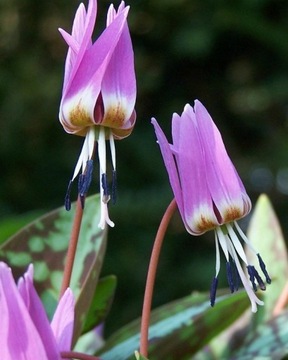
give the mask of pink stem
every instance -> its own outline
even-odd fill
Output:
[[[60,293],[60,298],[61,298],[65,291],[70,285],[71,278],[72,274],[73,266],[75,258],[78,241],[82,220],[83,214],[83,210],[81,202],[80,197],[78,197],[76,206],[76,210],[73,225],[70,239],[68,248],[63,277]]]
[[[148,355],[148,338],[151,309],[152,300],[155,281],[157,268],[162,245],[166,231],[172,216],[176,210],[177,206],[175,199],[173,199],[167,208],[159,226],[154,243],[150,260],[146,282],[142,313],[141,323],[140,338],[140,354],[145,357],[149,356]]]
[[[87,355],[79,352],[69,351],[63,351],[62,353],[61,351],[61,356],[63,359],[66,358],[72,359],[87,360],[101,360],[99,359],[101,358],[90,355]]]
[[[286,283],[281,294],[280,295],[273,310],[273,316],[278,316],[284,309],[287,306],[288,302],[288,283]]]

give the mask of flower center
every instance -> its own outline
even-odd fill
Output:
[[[235,221],[232,223],[227,223],[215,229],[216,259],[216,274],[211,284],[210,295],[211,307],[215,304],[216,291],[218,283],[218,276],[220,269],[220,256],[219,245],[220,245],[224,253],[226,260],[226,271],[228,284],[231,291],[231,293],[238,290],[240,279],[250,299],[253,313],[257,311],[257,304],[262,305],[264,303],[257,298],[253,291],[257,291],[257,282],[261,290],[265,290],[266,287],[261,277],[254,266],[249,264],[245,252],[241,243],[239,237],[245,242],[253,253],[257,256],[260,268],[265,277],[267,283],[270,284],[271,280],[266,269],[266,267],[260,255],[256,251],[246,236],[242,231],[237,223]],[[239,260],[239,256],[246,266],[249,277],[253,290],[250,285],[248,279],[243,270]],[[234,225],[238,233],[235,232],[232,225]]]
[[[71,210],[71,202],[70,198],[72,183],[81,170],[78,181],[78,192],[83,209],[85,204],[85,198],[88,192],[92,180],[93,168],[93,159],[95,146],[95,142],[98,141],[99,172],[100,192],[101,203],[100,204],[101,209],[99,225],[98,225],[101,229],[105,228],[106,223],[113,228],[114,224],[110,219],[108,212],[108,203],[111,198],[113,205],[116,201],[116,155],[114,138],[111,130],[102,126],[98,127],[90,127],[86,135],[82,150],[75,168],[73,176],[69,183],[65,198],[65,206],[66,210]],[[109,140],[112,164],[112,183],[110,187],[108,182],[106,168],[107,163],[106,154],[106,137]]]
[[[112,173],[114,174],[112,177],[112,198],[114,203],[116,196],[115,194],[116,190],[116,156],[114,140],[112,132],[104,127],[100,125],[98,136],[98,146],[99,168],[100,182],[101,186],[100,190],[101,202],[101,212],[100,221],[98,226],[104,230],[106,222],[109,226],[114,227],[114,223],[110,220],[108,212],[108,203],[111,197],[110,191],[107,179],[106,166],[106,132],[109,131],[109,139],[111,155],[112,163]]]

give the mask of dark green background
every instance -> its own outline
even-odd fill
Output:
[[[117,226],[110,231],[108,250],[103,274],[115,273],[120,279],[115,303],[108,321],[108,332],[140,314],[147,265],[155,233],[162,215],[172,196],[165,170],[150,122],[150,117],[155,116],[170,137],[170,120],[173,112],[181,112],[185,104],[199,98],[207,107],[223,135],[227,148],[253,201],[263,192],[269,194],[287,234],[288,154],[287,114],[288,89],[288,2],[277,0],[236,0],[232,1],[198,0],[131,0],[129,23],[134,46],[138,84],[137,111],[138,116],[134,132],[129,138],[117,143],[118,202],[111,210],[111,216]],[[62,205],[68,181],[73,171],[83,141],[81,137],[67,135],[58,121],[58,111],[61,94],[63,70],[67,47],[56,29],[61,26],[69,32],[78,1],[0,0],[0,162],[1,166],[0,187],[0,219],[13,218],[33,210],[48,210]],[[199,237],[192,237],[186,233],[179,217],[175,215],[163,250],[155,295],[155,306],[196,290],[208,290],[214,271],[214,238],[212,233]],[[110,1],[99,1],[96,34],[103,29],[106,12]],[[89,192],[98,192],[97,176]],[[222,285],[226,285],[223,265]],[[242,224],[245,230],[247,221]]]

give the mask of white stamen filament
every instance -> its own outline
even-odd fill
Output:
[[[218,240],[216,230],[215,233],[215,237],[216,253],[216,273],[215,277],[217,277],[219,273],[220,269],[220,253]]]
[[[235,232],[230,224],[226,224],[226,227],[228,234],[224,233],[220,227],[216,228],[215,234],[216,250],[216,276],[218,275],[220,268],[220,264],[219,243],[225,255],[227,261],[229,261],[229,254],[234,261],[239,275],[244,287],[251,302],[252,312],[257,312],[257,305],[264,305],[264,302],[258,299],[253,290],[248,279],[243,270],[239,260],[238,255],[243,261],[248,266],[248,262],[245,253],[241,244]],[[238,233],[242,236],[243,232],[242,231]]]
[[[104,190],[102,184],[102,174],[106,174],[106,148],[105,133],[105,129],[104,127],[100,127],[99,131],[98,144],[98,151],[100,174],[100,207],[101,205],[100,220],[98,225],[99,229],[100,227],[103,231],[107,222],[108,226],[114,227],[114,223],[110,220],[108,210],[107,200],[104,200]]]
[[[234,255],[235,253],[237,257],[237,253],[235,251],[233,252],[232,250],[233,246],[233,242],[229,241],[229,239],[228,235],[226,235],[227,239],[226,238],[227,246],[228,250],[231,257],[234,262],[235,260]]]
[[[92,158],[94,150],[95,142],[95,132],[94,128],[91,127],[88,131],[85,137],[81,152],[79,157],[73,174],[72,181],[76,178],[80,171],[81,166],[82,168],[82,173],[84,173],[86,166],[87,161]]]
[[[227,235],[226,239],[230,244],[229,249],[231,250],[231,254],[235,262],[238,273],[249,298],[250,299],[252,312],[257,312],[257,306],[256,304],[260,305],[264,305],[264,302],[259,299],[258,299],[250,285],[250,284],[240,264],[238,257],[231,241]]]
[[[111,155],[113,170],[116,170],[116,157],[115,142],[114,137],[111,131],[110,132],[109,139]]]
[[[221,228],[219,227],[216,228],[217,237],[218,239],[225,256],[227,261],[229,261],[229,254],[227,246],[227,241],[225,236]]]
[[[95,134],[95,130],[94,127],[90,127],[90,128],[87,135],[88,137],[87,145],[88,149],[89,160],[91,160],[93,155],[95,143],[96,138]]]
[[[248,261],[244,251],[243,247],[240,242],[238,238],[231,225],[230,224],[226,224],[226,227],[228,231],[228,233],[235,249],[238,254],[246,265],[248,266]]]
[[[98,142],[98,153],[100,169],[100,185],[101,183],[101,176],[106,173],[106,152],[105,133],[105,129],[104,127],[100,127],[99,131]]]
[[[252,251],[253,252],[257,255],[258,253],[251,243],[247,237],[241,229],[237,222],[235,220],[234,224],[239,234],[244,241],[249,247]]]
[[[101,211],[100,220],[98,226],[100,228],[103,230],[105,229],[106,222],[110,227],[114,227],[115,226],[114,221],[113,223],[109,217],[108,208],[107,203],[104,203],[102,200],[101,202]]]

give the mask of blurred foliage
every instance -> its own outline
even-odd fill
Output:
[[[118,281],[117,297],[107,324],[108,332],[140,314],[146,272],[153,239],[163,212],[172,197],[166,173],[150,122],[151,116],[155,116],[168,134],[173,111],[181,112],[185,104],[198,98],[205,104],[222,133],[229,152],[254,202],[260,192],[268,193],[282,222],[285,235],[288,231],[286,219],[288,186],[287,143],[288,64],[287,26],[288,2],[283,0],[237,0],[233,1],[193,0],[136,0],[131,3],[129,22],[134,46],[138,85],[137,111],[138,119],[134,132],[129,138],[117,143],[118,203],[111,210],[111,217],[117,224],[110,232],[103,274],[116,274]],[[0,216],[11,224],[21,214],[34,210],[48,210],[61,205],[83,141],[80,137],[66,135],[58,120],[58,109],[60,101],[64,63],[67,49],[56,28],[61,27],[69,31],[78,1],[53,0],[49,1],[17,0],[0,0],[0,160],[1,168],[0,189]],[[186,233],[179,217],[174,217],[162,254],[155,297],[155,306],[196,290],[207,290],[214,272],[214,257],[213,234],[193,239]],[[96,33],[102,30],[109,1],[99,0]],[[99,191],[96,178],[89,193]]]
[[[75,202],[70,213],[62,207],[42,216],[23,228],[0,246],[0,260],[9,264],[13,269],[14,278],[20,278],[30,263],[33,263],[35,287],[46,309],[48,316],[52,318],[58,301],[62,282],[70,234],[69,230],[72,226],[75,214]],[[74,266],[70,286],[75,297],[74,343],[83,331],[87,332],[93,327],[101,323],[113,299],[115,278],[111,281],[107,277],[98,282],[99,276],[105,255],[107,239],[107,231],[97,228],[100,218],[99,195],[95,195],[86,199],[85,204],[85,212],[83,216],[77,252],[74,261]],[[86,316],[91,305],[90,318],[93,313],[93,325],[91,324],[92,320],[86,322]]]
[[[243,288],[232,295],[228,289],[219,289],[215,308],[210,306],[209,293],[196,291],[191,294],[154,309],[151,314],[149,333],[149,359],[154,360],[166,359],[199,360],[226,359],[248,360],[254,358],[283,360],[287,358],[288,350],[287,342],[288,338],[287,321],[288,317],[287,304],[287,274],[288,270],[287,251],[278,219],[268,197],[262,194],[257,201],[253,215],[249,224],[249,235],[252,246],[258,248],[264,257],[273,282],[265,292],[259,291],[258,295],[266,304],[259,308],[256,314],[249,309],[249,299]],[[106,248],[107,232],[98,229],[97,225],[100,217],[100,200],[97,194],[86,199],[79,243],[70,285],[76,300],[73,342],[79,352],[98,355],[104,360],[112,360],[145,359],[134,351],[139,348],[140,332],[140,318],[130,322],[116,331],[108,338],[103,339],[102,331],[113,300],[117,281],[114,275],[99,279]],[[0,259],[13,265],[14,276],[18,278],[31,261],[34,265],[34,275],[35,285],[48,314],[53,314],[59,294],[59,288],[62,281],[69,235],[67,229],[71,228],[75,214],[75,202],[70,213],[62,207],[37,219],[0,245]],[[248,248],[246,252],[255,257],[255,252]],[[134,299],[133,288],[130,297]]]

